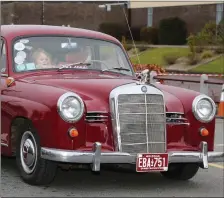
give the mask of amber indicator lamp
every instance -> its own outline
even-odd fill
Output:
[[[79,134],[78,135],[78,130],[76,128],[73,128],[69,129],[68,133],[71,138],[74,138],[78,136]]]
[[[15,81],[14,79],[15,78],[9,77],[7,78],[6,79],[6,84],[9,88]]]
[[[204,137],[209,135],[209,131],[205,128],[201,128],[200,131],[200,135]]]

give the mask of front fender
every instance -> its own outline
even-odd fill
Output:
[[[208,143],[208,148],[209,152],[214,150],[214,146],[215,126],[215,117],[211,122],[207,123],[203,123],[197,120],[194,115],[192,111],[192,104],[195,97],[201,94],[201,93],[192,90],[176,87],[166,85],[162,85],[158,84],[157,87],[175,96],[181,102],[183,107],[183,111],[190,124],[188,127],[184,127],[186,132],[185,133],[188,138],[187,143],[196,148],[198,148],[200,144],[201,141],[204,141]],[[209,132],[209,136],[203,137],[200,135],[199,131],[201,127],[205,127]]]
[[[47,131],[51,131],[52,121],[50,118],[52,113],[51,109],[45,105],[42,104],[37,102],[21,98],[14,97],[10,96],[4,96],[6,95],[3,96],[2,107],[3,116],[2,121],[3,121],[5,125],[3,130],[5,134],[9,134],[7,138],[7,142],[11,143],[10,136],[11,138],[11,126],[13,121],[17,118],[21,117],[30,120],[40,136],[41,144],[45,145],[46,135],[47,137]]]
[[[52,105],[52,107],[51,108],[43,104],[33,101],[25,99],[18,98],[16,102],[16,103],[11,101],[8,106],[8,111],[15,112],[12,116],[12,120],[17,119],[15,118],[21,117],[29,119],[32,123],[34,127],[37,131],[40,138],[40,146],[47,147],[66,149],[72,149],[73,145],[71,140],[66,133],[69,128],[73,126],[72,125],[63,121],[58,114],[56,105]]]

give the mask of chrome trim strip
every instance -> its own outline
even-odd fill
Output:
[[[86,118],[108,118],[108,116],[86,116]]]
[[[123,103],[126,104],[134,104],[132,105],[137,104],[139,104],[146,105],[144,104],[149,105],[165,105],[162,103]],[[143,94],[142,92],[141,94]],[[153,92],[152,94],[154,94]]]
[[[184,113],[182,112],[166,112],[166,114],[177,114],[184,115]]]
[[[125,163],[132,164],[136,164],[136,155],[127,153],[119,152],[110,152],[112,151],[105,152],[101,152],[101,143],[95,141],[92,151],[86,152],[67,150],[55,149],[51,148],[47,148],[41,147],[41,157],[44,159],[60,162],[75,163],[83,163],[92,164],[92,171],[100,171],[100,163],[121,164]],[[197,151],[176,151],[168,152],[169,156],[169,163],[199,163],[203,169],[208,169],[208,162],[224,162],[224,152],[208,152],[207,147],[207,142],[201,142],[200,147],[200,151],[196,152]]]
[[[88,114],[93,114],[91,113],[96,114],[107,114],[109,112],[103,111],[89,111],[85,113]]]
[[[140,115],[164,115],[164,113],[133,113],[131,114]],[[125,115],[129,114],[130,116],[130,113],[120,113],[121,115]],[[147,105],[146,103],[145,107]]]
[[[185,122],[181,123],[169,122],[166,122],[167,125],[188,125],[189,127],[190,123],[183,123]]]
[[[8,74],[2,74],[1,72],[1,76],[4,77],[9,77]]]
[[[156,143],[160,144],[163,143],[167,143],[165,142],[153,142],[147,141],[149,142],[137,143],[123,143],[123,145],[136,145],[147,144],[148,146],[148,143],[158,144]],[[149,152],[148,149],[147,151]]]
[[[185,118],[172,118],[166,117],[166,119],[177,120],[182,120],[187,121],[187,119]]]
[[[104,113],[96,112],[92,112],[90,113],[89,111],[87,114],[86,112],[85,121],[88,122],[104,122],[108,121],[108,116],[106,115],[101,115]],[[95,114],[97,115],[94,115]]]
[[[8,144],[4,143],[1,143],[1,146],[8,147]]]
[[[145,122],[146,120],[145,124],[146,130],[145,129],[146,135],[146,142],[147,152],[149,152],[149,148],[148,144],[149,140],[148,133],[148,117],[147,104],[147,100],[146,93],[144,99],[145,97],[145,111],[146,109],[145,118]],[[130,144],[133,145],[135,144]]]
[[[102,120],[104,119],[100,120],[91,120],[85,119],[86,122],[106,122],[108,120]]]

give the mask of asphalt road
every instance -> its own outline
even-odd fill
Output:
[[[200,169],[199,173],[191,180],[186,182],[175,181],[167,180],[157,173],[153,173],[141,175],[137,175],[136,173],[125,173],[108,171],[104,171],[99,175],[94,175],[89,171],[82,170],[78,172],[76,171],[59,171],[55,180],[50,186],[42,187],[30,186],[22,182],[17,172],[14,159],[2,158],[1,181],[1,197],[30,197],[34,196],[43,197],[63,197],[67,196],[80,197],[138,197],[196,197],[223,197],[224,193],[224,189],[223,185],[224,181],[224,164],[220,163],[210,164],[209,169],[205,170]],[[223,142],[224,120],[217,120],[216,127],[216,137],[215,142],[217,151],[224,151]]]

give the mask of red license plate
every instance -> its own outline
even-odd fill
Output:
[[[167,171],[168,169],[168,154],[166,153],[146,153],[142,154],[138,154],[137,156],[136,167],[136,171],[139,172],[143,172],[160,171]]]

